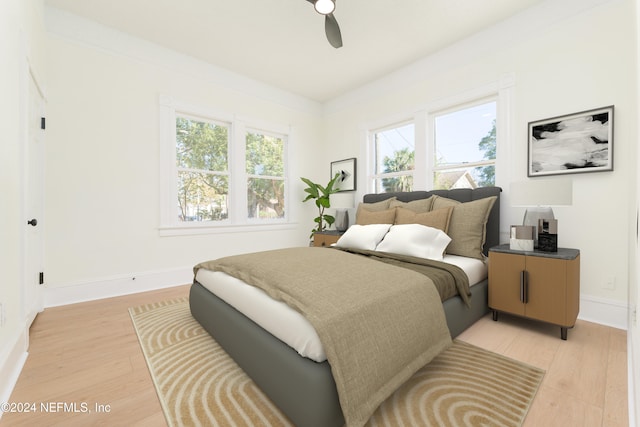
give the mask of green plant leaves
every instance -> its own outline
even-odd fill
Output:
[[[303,202],[310,200],[315,200],[315,203],[318,208],[318,215],[313,221],[318,225],[312,230],[311,237],[315,231],[323,231],[325,228],[325,223],[329,226],[335,222],[335,218],[333,216],[324,214],[324,210],[330,207],[330,195],[339,191],[339,189],[333,187],[340,175],[336,174],[325,187],[301,176],[301,180],[308,186],[303,190],[307,193],[307,195]]]

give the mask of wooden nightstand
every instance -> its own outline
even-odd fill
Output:
[[[500,311],[546,322],[560,326],[562,339],[567,340],[567,329],[574,326],[579,310],[580,282],[580,252],[576,249],[558,248],[558,252],[526,251],[512,251],[506,243],[489,249],[489,276],[488,303],[493,312],[493,320],[497,320]]]
[[[322,247],[329,246],[332,244],[337,242],[340,237],[344,234],[344,232],[333,230],[327,230],[329,231],[315,232],[313,240],[313,246]]]

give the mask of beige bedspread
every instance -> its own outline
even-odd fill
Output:
[[[383,263],[354,254],[324,248],[304,247],[261,252],[224,258],[199,264],[194,269],[194,273],[200,268],[223,272],[264,290],[273,298],[286,303],[304,315],[318,332],[332,370],[346,424],[351,427],[364,425],[379,405],[414,373],[451,344],[451,340],[440,298],[431,280],[422,274],[403,268]]]
[[[466,273],[458,266],[440,261],[398,254],[376,251],[337,247],[332,248],[336,250],[340,250],[366,256],[372,259],[412,270],[425,275],[431,278],[439,294],[442,302],[454,296],[460,296],[467,306],[470,307],[470,298],[471,294],[470,289],[469,279]]]

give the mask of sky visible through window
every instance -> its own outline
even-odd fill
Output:
[[[491,131],[496,115],[496,102],[491,102],[437,116],[435,120],[436,124],[436,158],[441,159],[443,164],[451,164],[483,160],[483,154],[478,148],[479,141]],[[415,129],[413,123],[402,125],[378,133],[380,143],[377,148],[378,152],[378,164],[381,165],[382,160],[385,156],[394,157],[394,152],[405,148],[415,149]]]
[[[383,172],[383,159],[386,157],[393,158],[395,152],[407,148],[411,151],[415,151],[415,127],[413,123],[410,123],[386,130],[377,132],[378,137],[377,156],[378,172]]]
[[[478,148],[479,142],[491,131],[496,115],[496,102],[492,102],[437,116],[435,120],[435,153],[440,165],[464,163],[483,160],[483,153]]]

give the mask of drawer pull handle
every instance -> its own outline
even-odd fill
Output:
[[[528,303],[528,276],[527,271],[521,271],[520,274],[520,301],[525,304]]]

